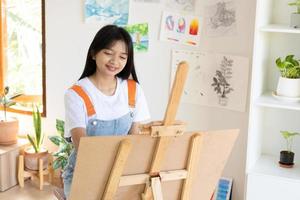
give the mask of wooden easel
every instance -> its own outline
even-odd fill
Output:
[[[200,200],[207,200],[210,198],[227,159],[230,153],[238,134],[238,130],[227,130],[207,132],[195,132],[183,134],[186,126],[184,122],[174,121],[187,75],[188,68],[187,63],[181,62],[178,67],[163,122],[158,122],[142,127],[142,135],[85,137],[81,139],[78,151],[77,158],[69,200],[89,199],[94,200],[94,199],[111,200],[115,199],[130,200],[140,199],[145,200],[162,200],[164,195],[167,199],[179,199],[184,200],[199,199],[198,191],[201,190]],[[170,155],[175,157],[170,159]],[[177,151],[179,146],[180,151]]]
[[[183,134],[185,128],[185,124],[180,122],[175,123],[175,119],[178,107],[180,102],[180,98],[184,88],[184,84],[187,78],[188,66],[186,62],[181,62],[178,67],[164,119],[162,123],[158,125],[154,124],[151,126],[142,127],[142,133],[151,135],[151,137],[159,137],[155,150],[150,170],[148,174],[141,174],[129,176],[122,176],[122,173],[131,149],[131,144],[129,140],[125,139],[120,144],[116,158],[108,180],[102,200],[109,200],[113,199],[119,186],[138,184],[144,183],[146,184],[144,192],[140,197],[144,200],[162,200],[163,198],[161,184],[162,181],[185,179],[184,182],[181,195],[181,199],[189,199],[189,192],[191,187],[194,170],[197,168],[197,160],[201,143],[201,135],[196,135],[194,136],[191,143],[189,156],[186,168],[185,170],[179,170],[164,172],[160,171],[162,161],[169,144],[172,140],[172,137],[177,137]]]

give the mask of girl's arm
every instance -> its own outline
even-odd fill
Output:
[[[86,129],[84,128],[74,128],[69,132],[71,132],[72,140],[75,147],[76,152],[78,150],[79,142],[80,142],[80,138],[86,136]]]
[[[140,123],[136,122],[133,122],[131,127],[129,131],[129,134],[139,134],[140,130],[139,127]]]

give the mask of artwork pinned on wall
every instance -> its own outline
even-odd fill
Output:
[[[129,5],[129,0],[107,0],[103,1],[95,0],[85,0],[84,8],[85,10],[85,22],[94,22],[108,24],[122,25],[126,25],[128,23]]]
[[[187,81],[182,99],[182,103],[187,103],[224,108],[232,110],[245,112],[248,82],[249,60],[245,57],[221,54],[212,54],[193,51],[174,50],[172,53],[172,69],[171,80],[173,79],[178,63],[183,60],[187,61],[190,67]]]
[[[193,46],[198,46],[199,44],[200,34],[201,24],[200,17],[196,16],[178,14],[174,13],[167,12],[163,12],[161,23],[160,38],[160,40],[165,41],[175,42],[175,43],[188,45]]]
[[[195,4],[195,0],[166,0],[165,3],[167,8],[178,11],[190,12],[194,12]]]
[[[206,26],[205,31],[206,35],[213,37],[215,37],[233,35],[237,34],[236,17],[236,9],[235,2],[233,1],[220,1],[212,5],[206,7],[205,12],[205,24]]]
[[[141,2],[154,3],[158,3],[161,1],[159,0],[133,0],[137,2]]]
[[[148,37],[148,23],[144,23],[140,24],[128,25],[124,27],[129,33],[131,36],[133,43],[135,52],[147,52],[148,50],[148,46],[149,42]]]

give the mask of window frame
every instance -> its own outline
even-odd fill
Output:
[[[42,83],[42,95],[28,95],[24,94],[14,99],[17,102],[23,102],[31,103],[29,102],[38,103],[42,103],[43,107],[41,115],[46,118],[46,33],[45,26],[46,28],[45,19],[45,0],[40,0],[41,2],[41,8],[42,16],[41,14],[42,20],[41,18],[42,28]],[[4,86],[6,72],[6,68],[2,66],[7,66],[6,64],[6,60],[4,52],[5,47],[7,46],[7,42],[6,27],[7,26],[6,22],[6,18],[5,5],[7,0],[0,0],[0,56],[0,92],[4,91],[5,84]],[[16,113],[31,115],[33,113],[30,111],[12,108],[8,108],[7,111],[11,112]],[[0,110],[4,110],[2,106],[0,106]]]

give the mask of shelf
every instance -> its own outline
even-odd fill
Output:
[[[285,101],[277,99],[276,98],[272,96],[271,92],[267,92],[261,96],[255,101],[255,105],[260,106],[274,108],[286,109],[293,110],[299,110],[300,112],[300,102],[293,102]]]
[[[284,33],[293,33],[300,34],[300,28],[293,28],[288,25],[276,24],[270,24],[265,26],[264,26],[260,28],[260,31],[265,32]]]
[[[295,181],[299,181],[300,183],[300,166],[296,163],[293,168],[284,168],[280,167],[278,163],[279,159],[279,154],[278,152],[278,157],[267,155],[262,155],[255,164],[253,168],[248,171],[248,174],[253,174],[262,175],[273,176],[273,177],[289,179]]]

